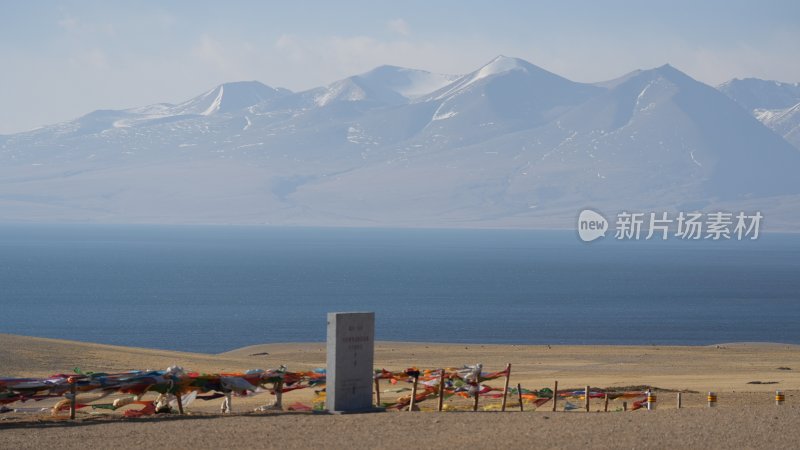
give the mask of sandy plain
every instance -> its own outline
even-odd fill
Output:
[[[134,448],[156,446],[179,448],[400,448],[417,447],[530,448],[800,448],[800,346],[757,343],[722,344],[700,347],[642,346],[560,346],[453,344],[378,342],[375,353],[375,366],[388,369],[457,367],[481,362],[487,371],[502,370],[508,362],[512,364],[511,382],[533,390],[551,386],[558,379],[560,388],[652,386],[658,389],[658,410],[621,412],[621,401],[612,401],[606,414],[601,401],[591,403],[590,411],[552,412],[549,403],[535,409],[530,404],[520,413],[515,399],[509,399],[508,411],[432,412],[435,402],[422,402],[422,412],[392,412],[352,415],[332,415],[292,412],[253,413],[254,407],[273,401],[267,393],[247,399],[234,398],[234,415],[220,416],[218,402],[195,402],[187,408],[187,415],[124,419],[118,414],[80,413],[76,422],[55,419],[44,413],[7,413],[0,415],[0,448]],[[324,343],[262,344],[214,355],[126,347],[0,334],[0,377],[44,377],[54,373],[67,373],[77,366],[83,370],[112,372],[136,369],[164,369],[174,364],[199,372],[231,372],[285,365],[294,372],[325,366]],[[309,389],[285,394],[283,404],[310,403],[315,394]],[[719,393],[718,408],[708,408],[704,398],[708,390]],[[774,405],[774,390],[786,391],[786,405]],[[387,382],[383,396],[399,395]],[[681,391],[683,408],[676,408],[676,394]],[[467,403],[451,402],[456,409],[466,409]],[[493,409],[497,401],[487,400],[483,406]]]

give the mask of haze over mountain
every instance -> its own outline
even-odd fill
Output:
[[[178,105],[160,104],[118,111],[98,110],[76,120],[0,138],[0,209],[3,221],[50,221],[184,223],[264,223],[290,225],[425,226],[481,227],[494,226],[572,228],[579,209],[592,206],[611,215],[621,210],[658,211],[699,210],[761,211],[772,229],[800,229],[800,151],[789,143],[796,134],[796,127],[783,134],[780,120],[755,120],[751,110],[791,110],[791,88],[774,93],[730,82],[718,90],[694,80],[670,65],[633,72],[618,79],[595,84],[575,83],[520,59],[499,56],[471,73],[458,76],[387,66],[300,93],[252,82],[226,83]]]

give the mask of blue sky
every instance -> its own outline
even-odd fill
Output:
[[[227,81],[256,79],[270,85],[300,90],[318,86],[386,63],[448,73],[464,73],[477,68],[499,54],[517,56],[575,81],[593,82],[617,77],[634,69],[656,67],[668,62],[705,83],[716,84],[734,77],[754,77],[800,82],[800,3],[796,1],[554,1],[550,2],[498,1],[339,1],[305,2],[102,1],[6,2],[0,7],[0,105],[0,133],[11,133],[77,117],[95,109],[132,107],[158,102],[179,102]]]

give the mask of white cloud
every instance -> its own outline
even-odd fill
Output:
[[[154,12],[150,15],[149,20],[158,25],[159,28],[163,30],[167,30],[172,28],[176,25],[177,21],[175,17],[171,14],[163,10],[159,10]]]
[[[289,34],[285,34],[280,36],[274,44],[274,48],[281,54],[288,58],[291,63],[299,63],[304,62],[306,57],[309,53],[300,41],[294,36]]]
[[[70,62],[73,66],[96,71],[106,70],[110,68],[109,62],[105,52],[100,49],[95,48],[86,51],[80,52],[70,58]]]
[[[410,29],[408,23],[404,19],[400,18],[396,18],[388,21],[387,24],[387,29],[392,32],[405,36],[408,36],[410,33]]]
[[[229,64],[223,47],[219,41],[208,35],[203,35],[200,40],[200,41],[192,50],[192,54],[201,60],[220,69],[224,69]]]
[[[201,64],[198,72],[206,71],[206,76],[210,75],[223,78],[219,81],[237,81],[243,78],[247,78],[250,71],[251,63],[255,58],[253,54],[253,46],[243,41],[233,42],[225,42],[205,33],[192,49],[190,54],[193,59]]]
[[[115,28],[112,23],[104,22],[95,22],[83,20],[69,13],[62,12],[62,18],[57,21],[57,25],[69,36],[86,39],[92,38],[99,39],[115,35]]]
[[[57,22],[58,26],[68,32],[72,32],[76,31],[79,27],[80,23],[79,23],[78,19],[70,15],[66,14]]]

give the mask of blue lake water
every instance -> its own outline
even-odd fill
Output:
[[[740,341],[800,342],[800,235],[763,234],[758,241],[623,242],[610,240],[584,244],[570,231],[344,229],[177,226],[0,225],[0,332],[124,345],[215,353],[257,343],[324,340],[327,311],[376,311],[377,339],[409,341],[551,344],[623,344],[696,345]]]

